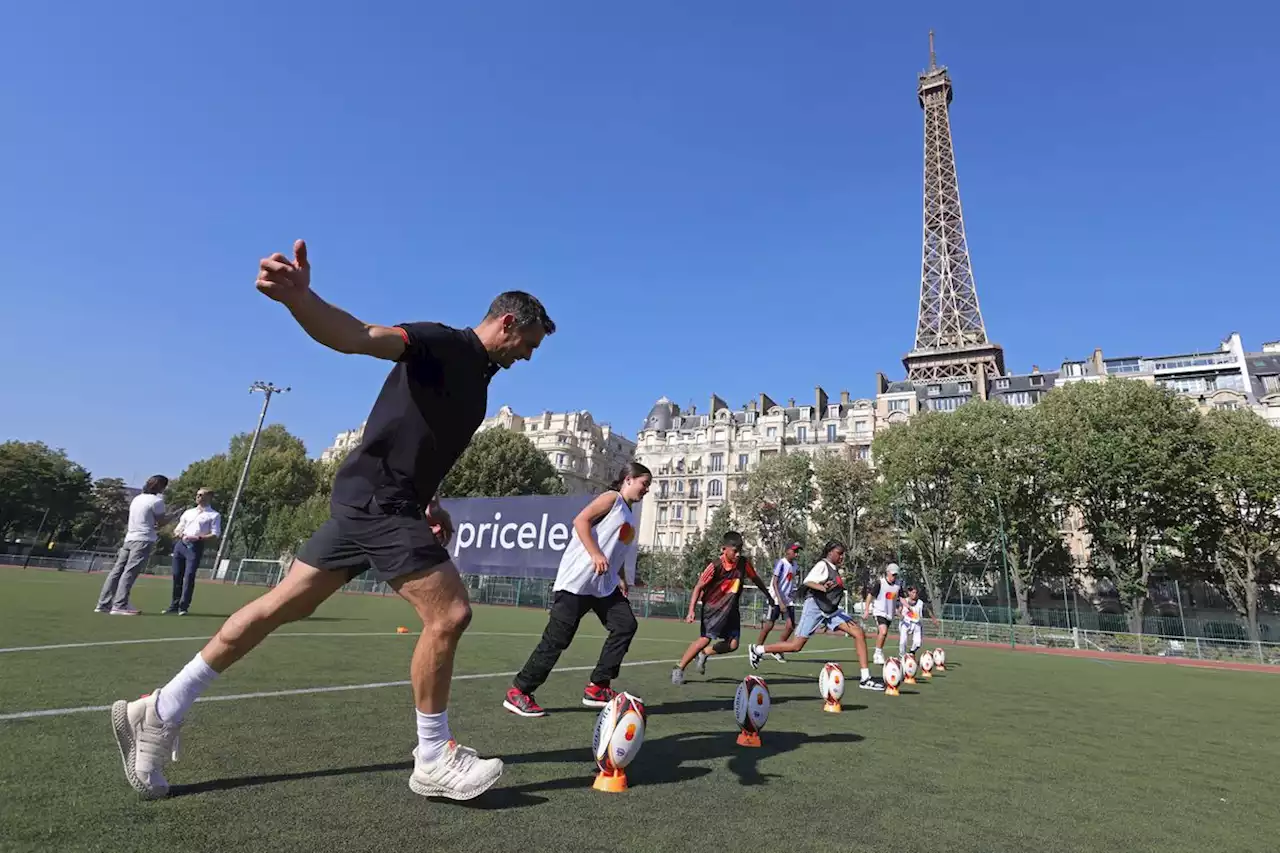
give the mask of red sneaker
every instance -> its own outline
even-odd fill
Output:
[[[584,690],[582,701],[582,706],[593,708],[603,708],[618,694],[612,688],[607,685],[598,685],[593,683],[589,683]]]
[[[502,706],[511,713],[524,717],[542,717],[548,713],[536,703],[532,695],[524,693],[512,686],[507,693]]]

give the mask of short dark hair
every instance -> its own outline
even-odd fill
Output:
[[[726,532],[722,538],[721,543],[722,547],[732,547],[741,552],[744,547],[744,541],[743,537],[739,532],[730,530]]]
[[[833,552],[837,550],[843,551],[847,551],[845,544],[839,540],[829,540],[824,546],[822,553],[822,558],[825,559]]]
[[[509,291],[502,293],[493,300],[484,319],[495,319],[507,314],[514,315],[517,326],[521,328],[539,324],[547,335],[552,334],[556,331],[556,324],[550,319],[544,306],[537,298],[524,291]]]
[[[165,491],[170,481],[165,475],[152,475],[146,482],[142,490],[144,494],[154,495],[159,494]]]

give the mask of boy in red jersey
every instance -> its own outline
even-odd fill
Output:
[[[698,674],[704,674],[707,656],[718,654],[726,654],[738,649],[741,627],[739,604],[743,581],[749,578],[768,598],[771,593],[743,553],[744,543],[740,533],[729,531],[722,538],[722,553],[720,559],[712,562],[703,572],[692,593],[686,622],[693,623],[695,605],[702,600],[701,635],[689,647],[671,674],[672,684],[683,685],[685,668],[696,659]]]

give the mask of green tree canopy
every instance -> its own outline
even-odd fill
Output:
[[[784,548],[791,542],[803,542],[808,533],[808,520],[814,498],[813,473],[808,456],[803,453],[767,456],[747,475],[744,488],[737,490],[733,496],[733,517],[737,519],[748,542],[764,549],[769,563],[781,555]]]
[[[307,457],[305,444],[280,424],[272,424],[262,431],[254,456],[248,482],[241,496],[234,530],[230,531],[229,554],[253,556],[266,546],[265,537],[269,527],[279,529],[282,522],[271,523],[273,516],[291,514],[316,493],[319,479],[317,465]],[[241,433],[232,438],[227,452],[194,462],[171,484],[166,495],[166,501],[173,516],[194,505],[195,492],[203,486],[214,490],[214,505],[223,515],[224,533],[234,494],[252,437],[252,433]]]
[[[1002,555],[994,563],[1008,569],[1021,620],[1029,624],[1028,597],[1038,582],[1070,574],[1070,558],[1057,522],[1058,503],[1048,468],[1046,448],[1038,410],[1015,408],[1000,402],[972,402],[954,412],[962,488],[957,491],[958,509],[965,524],[966,538],[990,552]]]
[[[504,497],[530,495],[556,495],[567,493],[563,482],[544,454],[522,435],[505,429],[490,429],[476,435],[441,485],[439,497]]]
[[[1099,383],[1075,383],[1053,390],[1039,405],[1037,414],[1054,492],[1080,511],[1091,539],[1093,572],[1114,582],[1133,631],[1140,631],[1150,582],[1165,553],[1182,545],[1188,519],[1198,518],[1212,501],[1206,491],[1209,449],[1203,420],[1186,399],[1139,381],[1114,379]]]
[[[962,426],[952,414],[927,412],[908,422],[883,431],[874,439],[873,452],[882,480],[875,496],[885,516],[892,518],[924,580],[930,600],[940,607],[943,600],[945,585],[965,544],[963,521],[960,514],[963,460],[960,447]]]
[[[73,535],[78,543],[87,548],[100,547],[114,547],[122,542],[127,528],[130,501],[128,497],[124,480],[117,478],[100,478],[92,484],[88,508],[76,520]]]
[[[1214,561],[1216,581],[1248,625],[1251,639],[1260,640],[1258,613],[1260,590],[1275,579],[1280,555],[1280,431],[1269,425],[1254,413],[1246,410],[1226,411],[1214,410],[1205,417],[1210,450],[1208,458],[1209,480],[1214,495],[1216,544]]]
[[[819,542],[806,547],[805,552],[815,558],[824,541],[843,541],[849,549],[844,568],[860,584],[865,584],[869,558],[876,550],[877,543],[882,542],[887,534],[882,515],[872,512],[872,503],[877,477],[868,464],[845,453],[817,453],[812,462],[817,498],[812,514]]]
[[[69,531],[91,506],[91,475],[85,468],[69,459],[65,451],[51,448],[41,442],[6,441],[0,444],[0,536],[34,536],[44,518],[43,539],[53,542],[64,530]]]
[[[684,585],[688,588],[692,587],[703,570],[715,559],[719,558],[721,551],[721,542],[726,532],[732,529],[733,521],[732,511],[729,504],[725,503],[715,509],[710,518],[707,526],[694,541],[684,546],[680,553]]]

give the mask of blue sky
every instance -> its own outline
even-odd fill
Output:
[[[295,389],[272,404],[271,417],[304,438],[312,454],[365,417],[386,371],[380,362],[325,352],[252,287],[258,257],[308,239],[318,293],[367,321],[474,323],[496,291],[523,287],[541,296],[561,328],[535,359],[494,379],[490,409],[507,402],[522,413],[587,408],[631,436],[657,396],[704,405],[713,391],[737,406],[759,393],[808,399],[815,385],[871,396],[877,369],[896,377],[913,336],[919,276],[922,116],[913,91],[932,27],[957,89],[951,113],[966,221],[985,322],[1016,371],[1089,354],[1096,345],[1113,355],[1207,349],[1235,329],[1250,347],[1280,336],[1275,270],[1278,112],[1266,103],[1280,6],[1211,4],[1186,13],[1166,3],[865,4],[831,0],[648,0],[642,3],[492,1],[471,3],[265,4],[11,3],[0,15],[0,193],[0,292],[5,308],[0,347],[0,436],[59,445],[97,474],[138,482],[223,449],[231,433],[252,428],[260,401],[245,390],[258,377]]]

